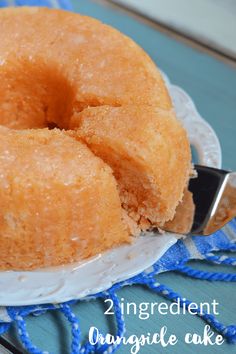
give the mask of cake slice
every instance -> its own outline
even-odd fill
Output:
[[[76,130],[77,138],[84,142],[91,150],[111,167],[118,184],[122,205],[131,217],[144,228],[155,225],[160,226],[173,217],[177,206],[183,196],[183,192],[188,182],[191,168],[191,158],[189,142],[186,133],[181,124],[176,118],[172,111],[167,111],[147,106],[130,106],[116,107],[105,106],[101,107],[90,107],[73,116],[70,123],[70,128]]]

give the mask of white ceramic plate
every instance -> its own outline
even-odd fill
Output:
[[[140,236],[133,244],[119,247],[106,252],[96,257],[80,263],[46,269],[41,269],[33,271],[4,271],[0,272],[0,306],[12,306],[62,302],[73,299],[78,299],[107,289],[113,284],[119,281],[128,279],[132,276],[136,275],[149,267],[163,255],[177,240],[177,235],[167,233],[163,235],[156,234],[149,232],[144,236]],[[191,98],[180,88],[171,84],[165,74],[163,74],[173,101],[177,116],[183,123],[188,133],[191,143],[195,148],[198,154],[199,163],[214,167],[221,168],[221,151],[219,142],[215,133],[208,123],[200,117]]]

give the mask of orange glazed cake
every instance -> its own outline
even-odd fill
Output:
[[[131,241],[131,236],[150,227],[163,225],[174,217],[176,209],[181,201],[191,173],[191,159],[189,142],[185,131],[175,117],[170,98],[160,73],[148,55],[132,40],[111,27],[89,17],[60,10],[32,7],[0,9],[0,229],[0,269],[29,269],[67,263],[82,260],[112,247]]]

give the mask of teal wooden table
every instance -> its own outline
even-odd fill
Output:
[[[117,28],[131,37],[144,48],[163,71],[168,75],[172,82],[177,84],[186,90],[193,99],[200,113],[214,128],[219,137],[223,152],[223,168],[236,170],[236,68],[188,46],[159,32],[154,28],[110,7],[94,2],[86,0],[75,0],[74,5],[74,10],[81,13],[95,17]],[[201,353],[236,353],[236,346],[225,343],[221,346],[205,346],[186,345],[183,340],[185,333],[190,332],[202,333],[204,325],[200,319],[191,315],[154,315],[146,320],[141,320],[135,315],[126,316],[127,334],[141,334],[158,332],[163,325],[168,326],[168,331],[177,335],[179,342],[173,347],[162,348],[156,345],[142,348],[139,352],[144,354],[161,353],[193,353],[197,351]],[[214,298],[219,304],[219,312],[218,319],[227,325],[236,323],[236,290],[235,283],[210,282],[190,279],[174,273],[169,273],[158,276],[159,281],[167,285],[187,298],[196,302],[204,301],[210,303]],[[42,349],[58,354],[69,354],[70,331],[62,316],[57,313],[50,313],[37,317],[29,317],[27,323],[32,341]],[[91,326],[96,326],[101,330],[111,332],[114,328],[114,324],[109,316],[104,316],[105,305],[97,300],[87,303],[83,302],[74,306],[73,310],[80,317],[83,334],[85,335]],[[134,302],[138,304],[142,302],[160,302],[164,299],[137,285],[136,287],[126,287],[117,294],[124,298],[124,302]],[[7,336],[15,346],[21,349],[13,328]],[[193,267],[212,271],[213,266],[196,262],[191,262]],[[122,354],[131,352],[128,346],[121,348],[118,352]],[[229,271],[226,267],[214,266],[214,271]]]

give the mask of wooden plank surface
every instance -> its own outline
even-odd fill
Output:
[[[112,0],[113,2],[124,5],[149,17],[167,26],[191,37],[204,44],[235,58],[236,58],[236,0],[181,0],[147,0],[143,1],[131,0]]]
[[[173,83],[180,85],[190,94],[203,117],[209,121],[216,131],[220,139],[223,150],[223,167],[236,170],[236,70],[229,66],[205,54],[187,46],[128,16],[123,13],[89,0],[74,1],[75,10],[81,13],[96,17],[107,23],[112,25],[133,38],[137,42],[146,50],[161,69],[165,71]],[[200,319],[190,315],[155,315],[146,320],[142,320],[134,315],[126,316],[128,334],[141,334],[158,332],[163,325],[168,326],[168,331],[176,334],[180,340],[176,346],[163,349],[157,346],[145,347],[139,352],[144,354],[161,353],[180,353],[191,354],[197,351],[201,353],[235,353],[235,347],[226,343],[219,347],[198,347],[191,345],[186,346],[183,340],[184,334],[190,331],[201,334],[203,329],[203,323]],[[203,301],[211,302],[214,298],[220,305],[218,319],[228,325],[236,322],[235,284],[231,283],[209,282],[189,279],[174,273],[167,273],[158,276],[159,281],[171,287],[190,300],[198,302]],[[37,317],[29,317],[27,323],[31,338],[40,348],[56,354],[69,354],[70,329],[60,313],[50,313]],[[96,326],[103,331],[113,331],[113,323],[109,316],[104,317],[104,303],[97,301],[93,301],[89,303],[83,302],[74,306],[75,313],[80,317],[83,334],[86,334],[90,326]],[[145,287],[127,287],[119,292],[119,296],[124,298],[124,302],[134,302],[138,304],[142,302],[160,302],[164,299],[143,288]],[[214,267],[194,261],[193,266],[207,270],[229,272],[227,267]],[[7,337],[20,348],[13,328]],[[129,348],[125,347],[118,351],[122,354],[129,353]]]

